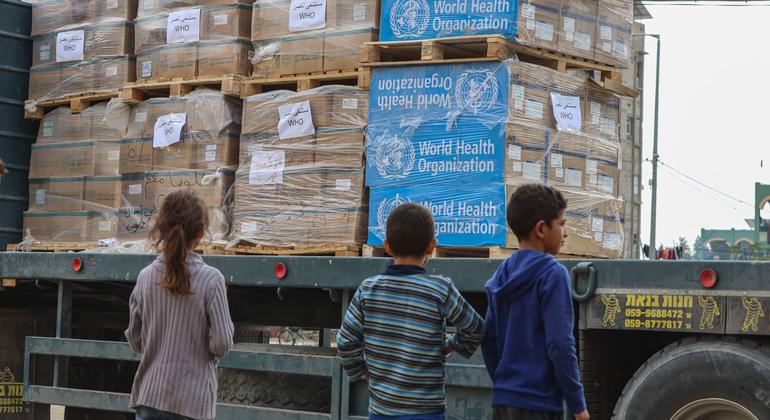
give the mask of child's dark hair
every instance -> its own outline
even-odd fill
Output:
[[[435,236],[435,227],[434,220],[431,213],[424,207],[418,204],[412,203],[406,203],[395,208],[388,217],[386,232],[386,239],[394,256],[402,256],[423,257],[428,247]]]
[[[186,295],[191,294],[190,285],[190,275],[186,262],[187,256],[203,233],[207,231],[209,220],[208,210],[204,202],[191,190],[178,190],[165,197],[159,213],[158,218],[150,232],[150,237],[154,242],[155,247],[161,251],[165,262],[165,272],[160,286],[169,290],[175,294]]]
[[[567,201],[559,191],[546,185],[533,183],[520,186],[512,193],[507,207],[506,218],[510,228],[519,240],[526,239],[538,221],[543,220],[549,225],[567,208]]]

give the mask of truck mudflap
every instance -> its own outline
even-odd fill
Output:
[[[585,317],[581,325],[587,329],[637,330],[747,335],[770,335],[770,292],[759,291],[745,292],[730,292],[686,290],[620,289],[607,289],[599,288],[591,299],[583,304]]]

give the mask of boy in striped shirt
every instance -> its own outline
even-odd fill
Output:
[[[338,352],[342,365],[353,382],[363,378],[369,382],[369,420],[445,420],[445,374],[444,369],[446,357],[453,351],[466,358],[471,356],[484,336],[482,319],[460,294],[449,278],[427,274],[424,266],[436,247],[435,226],[431,213],[420,205],[408,203],[395,208],[387,220],[385,250],[394,257],[394,262],[384,273],[364,280],[352,299],[337,336]],[[446,321],[457,327],[457,331],[451,338],[445,339]]]

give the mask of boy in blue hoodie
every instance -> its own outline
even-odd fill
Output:
[[[552,256],[559,253],[565,234],[565,217],[566,201],[559,191],[541,184],[528,184],[519,187],[511,196],[506,215],[509,226],[519,240],[519,250],[500,265],[494,275],[486,284],[488,307],[485,323],[486,335],[481,345],[486,366],[493,383],[493,420],[562,420],[564,400],[577,420],[589,419],[579,375],[573,331],[574,316],[567,269]]]

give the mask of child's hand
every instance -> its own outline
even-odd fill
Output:
[[[585,410],[580,413],[574,415],[575,420],[589,420],[590,418],[589,414],[587,410]]]
[[[367,373],[365,373],[362,377],[361,379],[365,381],[368,381],[369,379],[369,374]]]
[[[453,347],[448,343],[446,344],[445,345],[444,351],[445,353],[445,359],[449,357],[454,351]]]

